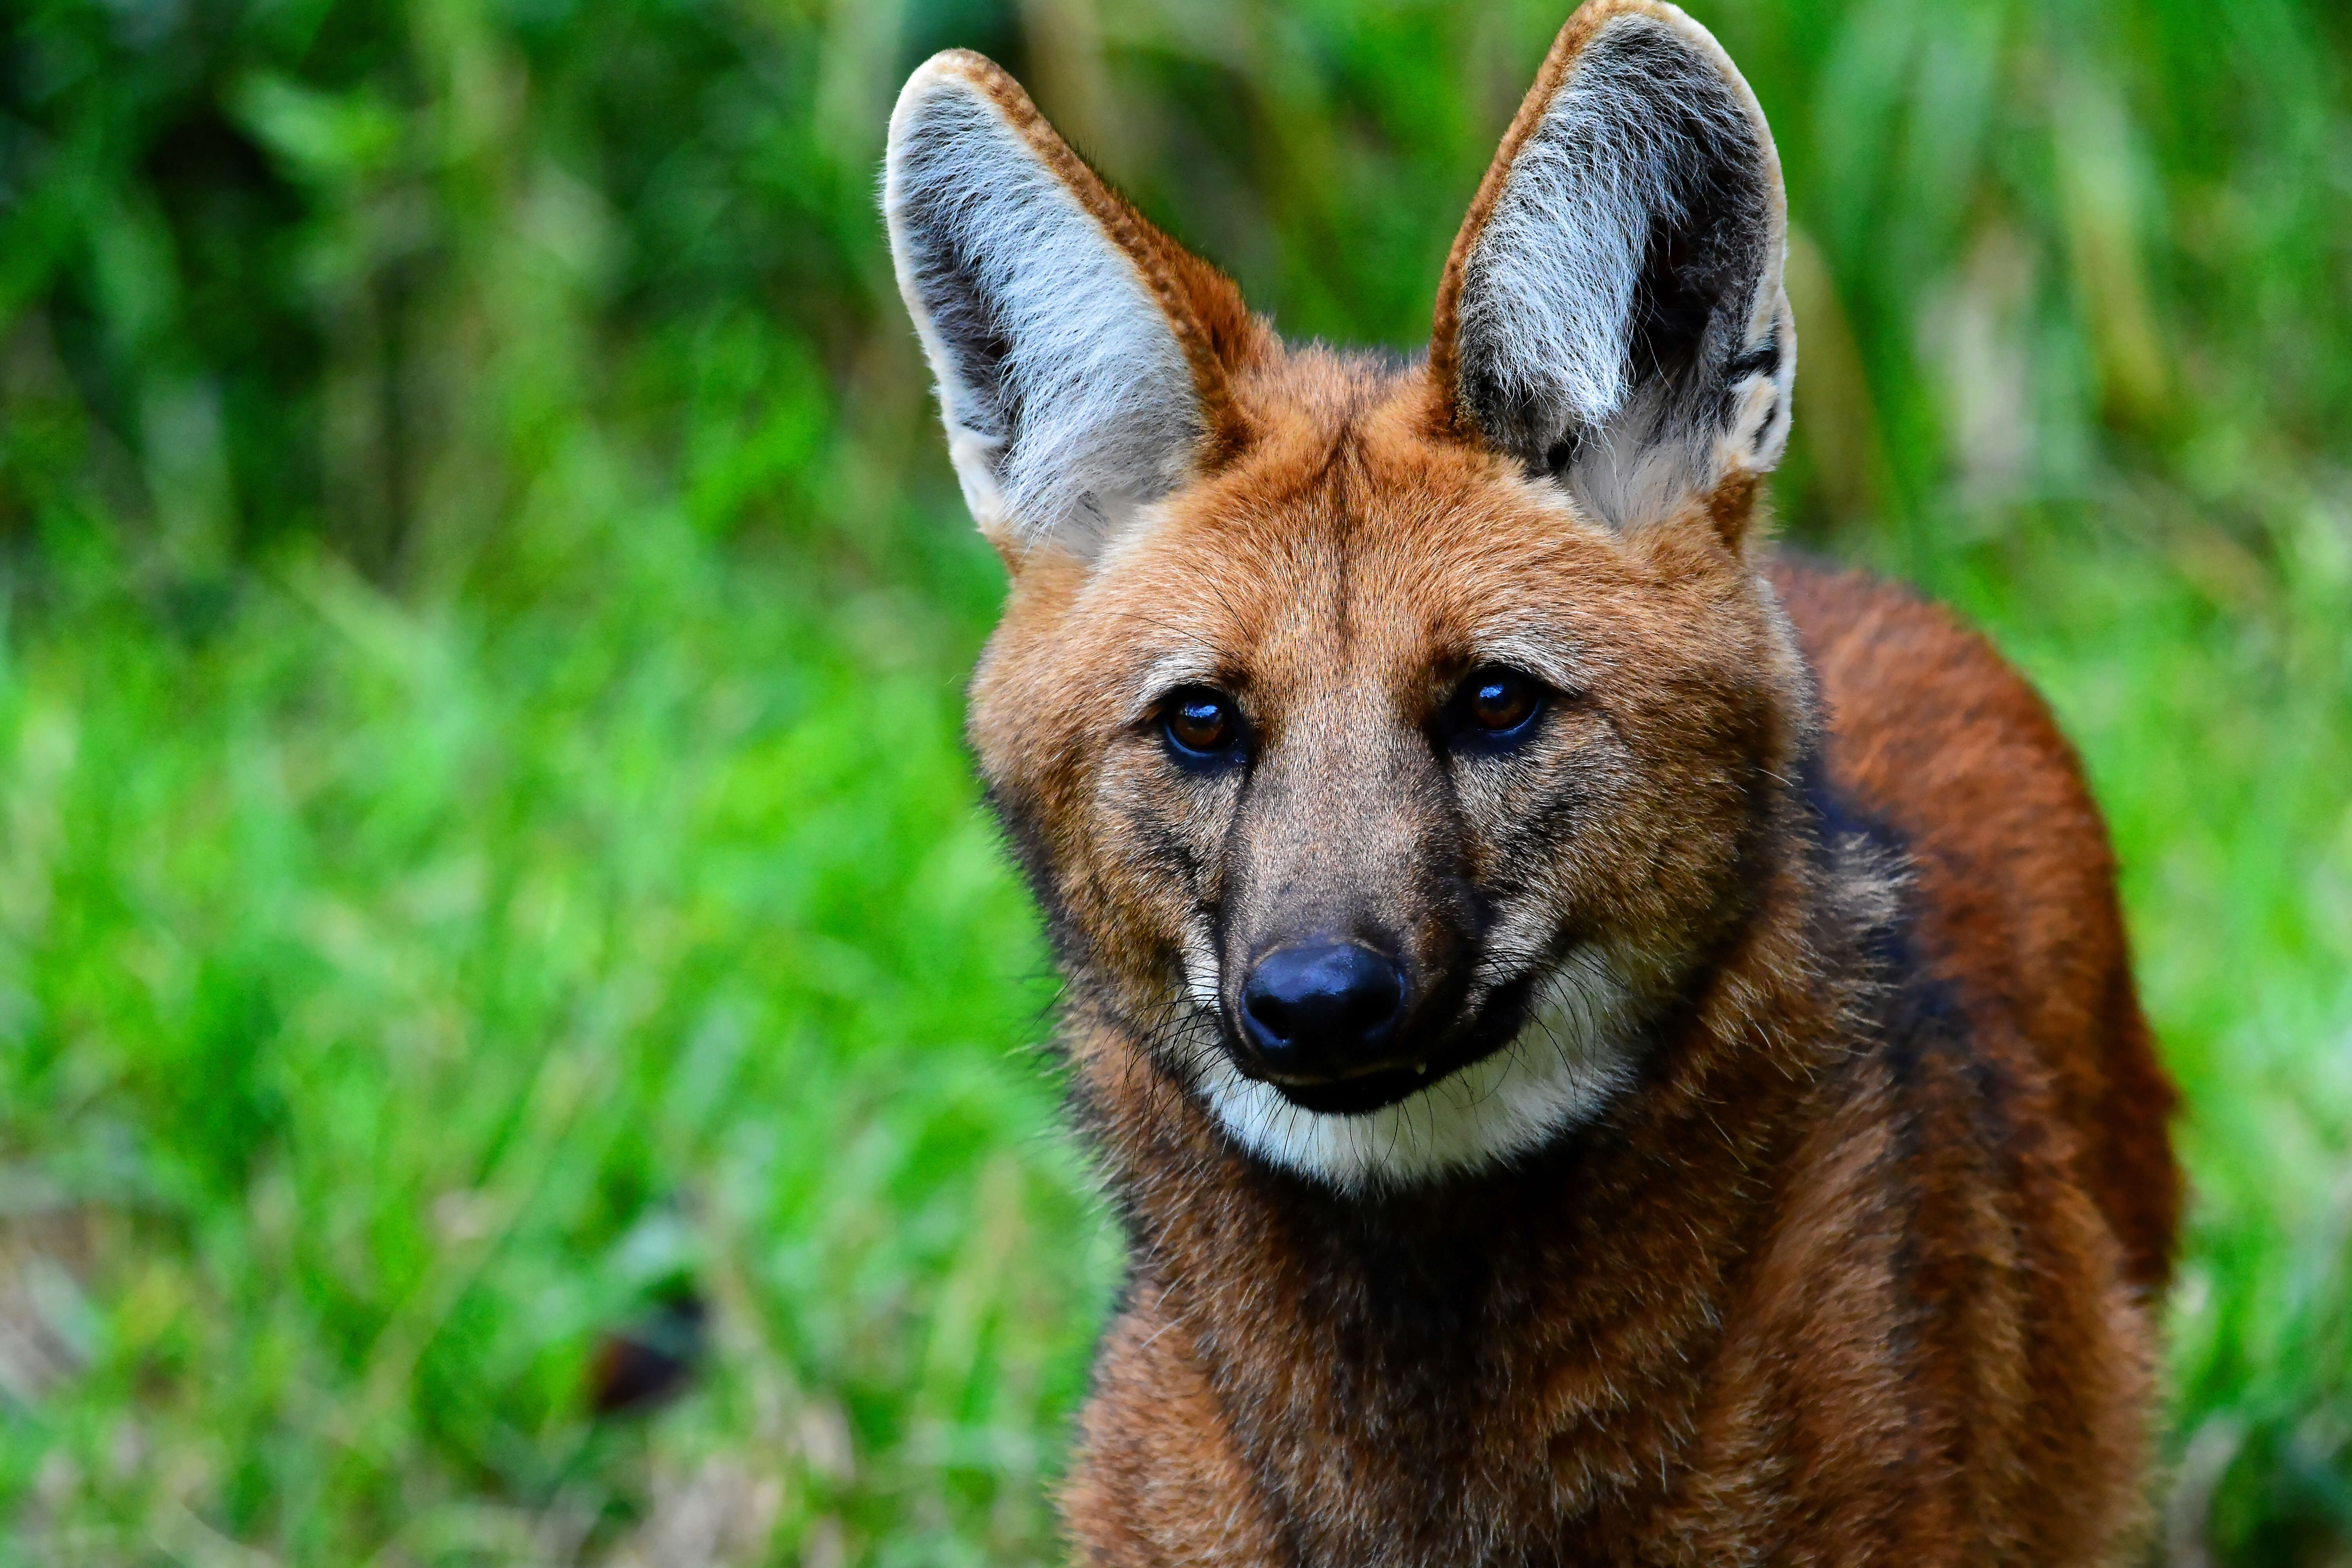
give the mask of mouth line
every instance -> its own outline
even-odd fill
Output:
[[[1460,1071],[1479,1063],[1508,1046],[1525,1026],[1535,986],[1533,975],[1497,987],[1469,1025],[1438,1042],[1414,1064],[1380,1068],[1324,1082],[1288,1082],[1269,1077],[1263,1079],[1291,1105],[1318,1114],[1368,1115],[1394,1105]]]

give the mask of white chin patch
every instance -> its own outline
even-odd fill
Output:
[[[1599,950],[1585,947],[1560,963],[1547,982],[1530,1022],[1511,1045],[1378,1111],[1352,1114],[1317,1112],[1293,1104],[1271,1085],[1244,1077],[1222,1050],[1211,1051],[1197,1070],[1196,1088],[1232,1138],[1268,1162],[1349,1192],[1401,1187],[1454,1173],[1473,1171],[1533,1150],[1591,1118],[1630,1079],[1637,1012],[1633,990]]]

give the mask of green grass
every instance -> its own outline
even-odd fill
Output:
[[[1037,1553],[1047,1533],[1037,1489],[1076,1392],[1113,1258],[1079,1163],[1054,1129],[1055,1084],[1032,1052],[1048,1003],[1034,922],[976,811],[956,734],[965,637],[884,591],[823,606],[797,574],[700,546],[674,517],[634,515],[596,586],[483,619],[403,610],[321,558],[298,553],[253,573],[213,633],[174,635],[137,606],[98,596],[18,637],[0,691],[5,739],[6,1190],[13,1217],[65,1265],[14,1279],[7,1308],[56,1337],[44,1371],[18,1370],[1,1450],[26,1551],[118,1561],[208,1528],[306,1562],[506,1560],[548,1531],[596,1544],[711,1466],[740,1472],[782,1549],[825,1528],[921,1558]],[[713,1375],[653,1427],[592,1426],[581,1403],[590,1338],[690,1278],[718,1308]]]
[[[1229,266],[1291,331],[1410,344],[1459,210],[1562,4],[972,1],[740,6],[719,0],[195,0],[179,11],[38,0],[0,19],[0,1563],[1039,1562],[1056,1555],[1045,1498],[1118,1270],[1117,1240],[1057,1118],[1043,944],[969,781],[959,690],[1002,584],[956,503],[879,247],[870,178],[890,91],[929,48],[971,42],[1005,58],[1151,209]],[[2198,1194],[2171,1323],[2168,1548],[2178,1561],[2316,1566],[2352,1550],[2352,133],[2344,17],[2315,2],[1731,0],[1701,10],[1756,79],[1789,163],[1803,353],[1797,440],[1777,499],[1799,541],[1911,576],[1986,625],[2054,700],[2115,825],[2145,997],[2190,1103],[2179,1133]],[[710,1352],[691,1391],[653,1415],[593,1419],[583,1399],[592,1344],[690,1284],[713,1304]]]

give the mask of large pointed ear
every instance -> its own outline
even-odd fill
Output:
[[[1713,36],[1675,6],[1657,0],[1591,0],[1564,26],[1511,127],[1455,242],[1440,290],[1431,365],[1450,417],[1468,434],[1560,480],[1585,509],[1621,527],[1675,514],[1702,498],[1735,543],[1759,479],[1777,464],[1786,442],[1795,358],[1794,327],[1782,283],[1787,217],[1778,155],[1756,98]]]
[[[952,460],[975,521],[1011,564],[1049,542],[1088,559],[1143,507],[1165,496],[1236,446],[1246,435],[1230,392],[1231,375],[1260,347],[1263,326],[1251,318],[1233,283],[1147,223],[1062,142],[1012,78],[983,57],[957,49],[932,58],[905,85],[889,122],[884,200],[898,279],[934,372]]]

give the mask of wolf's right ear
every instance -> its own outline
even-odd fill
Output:
[[[976,522],[1011,565],[1047,543],[1088,560],[1144,506],[1167,495],[1240,442],[1244,434],[1228,390],[1232,372],[1260,348],[1264,328],[1250,316],[1233,283],[1144,221],[1063,142],[1009,75],[977,53],[952,49],[919,67],[901,91],[888,130],[884,200],[898,280],[934,372],[952,461]]]

